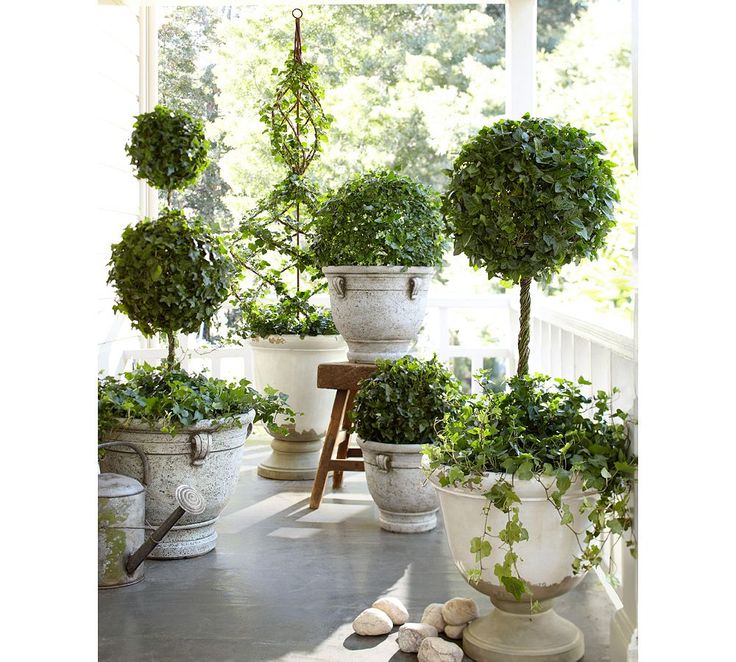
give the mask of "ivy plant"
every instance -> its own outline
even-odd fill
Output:
[[[286,418],[287,422],[294,422],[294,413],[286,404],[287,396],[270,387],[266,387],[264,394],[259,393],[246,379],[231,383],[203,374],[189,374],[177,366],[153,367],[145,363],[123,374],[121,378],[109,376],[98,379],[98,431],[101,439],[112,430],[124,426],[133,420],[142,421],[173,435],[179,430],[205,420],[213,420],[218,428],[240,426],[239,417],[252,409],[256,412],[255,420],[273,428],[277,416]]]
[[[146,218],[136,224],[125,228],[120,242],[112,246],[108,280],[114,287],[117,295],[114,309],[127,315],[134,326],[147,336],[162,332],[168,339],[168,364],[174,364],[175,336],[176,332],[191,333],[197,331],[202,324],[210,320],[230,293],[234,271],[233,263],[221,237],[215,234],[198,219],[188,220],[180,210],[165,209],[156,220]]]
[[[234,304],[244,317],[232,330],[231,337],[248,337],[290,333],[302,335],[337,334],[328,311],[308,303],[312,296],[325,289],[326,285],[305,246],[310,243],[314,213],[319,204],[319,193],[315,184],[307,179],[306,172],[310,165],[321,153],[333,118],[325,112],[322,106],[324,91],[320,84],[316,65],[303,61],[300,28],[301,10],[295,10],[295,33],[294,48],[282,69],[274,68],[272,72],[276,80],[272,96],[260,107],[260,117],[270,138],[272,157],[288,171],[285,178],[245,217],[240,225],[235,254],[242,269],[249,273],[254,282],[253,287],[235,297]]]
[[[603,390],[590,397],[583,394],[579,385],[590,385],[581,377],[577,383],[537,374],[511,377],[505,390],[495,391],[490,373],[481,372],[477,377],[484,390],[480,395],[468,397],[455,416],[446,418],[439,443],[423,449],[429,460],[429,470],[436,472],[441,486],[478,486],[489,472],[499,474],[498,479],[484,495],[486,499],[485,514],[495,509],[506,515],[506,525],[497,531],[487,525],[469,543],[478,565],[467,574],[471,582],[480,582],[484,567],[483,563],[495,547],[504,552],[504,561],[495,565],[493,571],[502,586],[518,601],[531,596],[515,545],[529,538],[518,505],[521,501],[515,489],[516,481],[534,480],[544,487],[547,500],[559,517],[560,525],[570,528],[578,537],[579,553],[571,563],[573,574],[582,574],[602,563],[602,550],[607,539],[626,536],[626,543],[633,555],[637,552],[630,509],[630,500],[635,481],[637,459],[631,451],[627,414],[619,409],[613,410],[611,399]],[[563,498],[576,480],[584,490],[595,490],[595,496],[583,499],[579,513],[587,515],[587,529],[577,532],[573,527],[573,514]]]
[[[153,111],[136,116],[132,136],[125,148],[136,171],[136,176],[148,182],[150,186],[167,192],[168,204],[171,205],[171,197],[174,190],[181,190],[195,183],[210,163],[207,157],[210,144],[205,136],[203,122],[180,110],[171,109],[158,104]]]
[[[454,254],[465,253],[472,267],[486,269],[489,278],[496,276],[521,285],[521,298],[518,375],[528,372],[530,300],[530,284],[533,279],[548,278],[565,264],[595,257],[614,223],[614,207],[619,197],[612,170],[614,164],[605,158],[606,148],[585,130],[526,115],[520,120],[503,119],[491,126],[483,128],[463,146],[448,175],[451,181],[443,198],[443,213],[454,234]]]
[[[378,360],[376,373],[361,383],[351,415],[358,435],[363,439],[382,443],[405,444],[433,444],[442,430],[445,415],[453,413],[461,401],[462,387],[451,371],[434,356],[431,360],[422,360],[408,355],[396,360]]]
[[[440,266],[448,243],[440,210],[440,201],[437,193],[410,178],[389,170],[376,170],[352,177],[329,197],[317,213],[315,220],[315,237],[311,247],[318,266]]]

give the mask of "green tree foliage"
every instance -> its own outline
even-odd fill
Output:
[[[232,223],[232,215],[226,204],[227,197],[231,191],[229,184],[223,179],[220,169],[220,159],[227,150],[221,131],[216,131],[213,124],[220,114],[217,98],[219,91],[216,83],[213,51],[220,44],[217,26],[233,12],[230,7],[179,7],[169,11],[164,17],[159,30],[159,99],[162,104],[184,110],[194,116],[204,118],[210,142],[208,155],[210,165],[196,184],[186,190],[174,194],[174,203],[181,208],[194,211],[211,225],[218,227],[229,227]]]

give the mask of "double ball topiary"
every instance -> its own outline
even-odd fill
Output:
[[[173,190],[181,190],[195,183],[209,164],[207,156],[210,145],[205,136],[203,122],[183,111],[170,109],[158,104],[154,110],[137,116],[134,125],[134,130],[125,149],[137,171],[137,178],[146,180],[152,187],[169,192],[169,197]]]
[[[234,272],[233,265],[222,239],[214,234],[198,219],[189,222],[182,211],[167,209],[155,220],[145,219],[123,231],[121,241],[113,246],[108,281],[114,285],[117,293],[116,310],[127,315],[134,326],[147,336],[160,332],[166,333],[169,339],[169,362],[173,363],[174,336],[178,332],[191,333],[197,331],[202,323],[209,321],[228,295]]]
[[[381,443],[408,444],[434,444],[442,430],[445,414],[454,410],[462,401],[462,386],[450,370],[435,357],[429,360],[422,360],[408,355],[394,361],[379,359],[377,371],[361,384],[352,413],[358,435],[363,439]]]
[[[319,210],[315,219],[315,237],[312,248],[318,266],[440,266],[447,243],[444,224],[440,212],[439,196],[432,190],[409,178],[388,170],[370,172],[354,177],[338,189]]]
[[[529,335],[528,328],[531,279],[550,277],[565,264],[595,257],[614,223],[614,207],[619,197],[612,169],[614,164],[605,158],[606,148],[586,131],[546,119],[532,118],[527,113],[522,120],[505,119],[483,129],[462,148],[449,173],[451,180],[443,199],[443,213],[455,236],[455,254],[465,253],[472,266],[485,269],[490,277],[496,276],[521,284],[521,309],[519,355],[519,375],[527,371]]]

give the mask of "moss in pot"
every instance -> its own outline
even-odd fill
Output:
[[[352,415],[365,461],[366,477],[370,493],[379,508],[379,521],[382,528],[391,532],[416,533],[431,530],[436,526],[437,496],[422,471],[422,445],[435,443],[445,416],[454,411],[461,399],[461,385],[451,372],[434,357],[428,361],[409,356],[405,356],[397,360],[379,360],[377,371],[368,379],[363,381],[357,395]]]

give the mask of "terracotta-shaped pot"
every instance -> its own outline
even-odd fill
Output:
[[[332,314],[335,325],[348,344],[348,361],[371,364],[377,359],[397,359],[407,354],[416,338],[426,313],[429,286],[435,270],[431,267],[367,266],[330,266],[323,269],[328,282]]]
[[[340,335],[307,336],[301,338],[297,335],[274,335],[266,338],[250,339],[247,344],[252,349],[254,385],[260,390],[269,385],[288,395],[287,403],[297,414],[295,423],[287,425],[288,432],[283,435],[269,429],[274,439],[271,445],[272,453],[258,468],[258,474],[266,478],[284,480],[313,480],[315,476],[323,439],[329,420],[335,391],[317,388],[317,367],[320,363],[345,361],[347,346]]]
[[[529,540],[514,544],[514,550],[519,556],[518,566],[520,574],[527,582],[535,599],[540,603],[541,611],[531,614],[529,600],[519,602],[503,588],[493,571],[495,563],[503,563],[504,550],[498,540],[490,539],[493,550],[491,556],[484,559],[481,581],[469,585],[490,598],[493,608],[490,614],[474,620],[464,631],[463,646],[466,654],[478,662],[578,662],[584,655],[584,636],[577,626],[557,614],[553,608],[554,599],[574,588],[584,576],[572,574],[571,563],[580,550],[576,534],[560,522],[560,516],[552,504],[547,501],[544,488],[535,479],[525,480],[514,479],[514,488],[521,501],[518,505],[520,520],[529,533]],[[480,486],[471,488],[459,487],[441,487],[436,473],[429,478],[439,495],[448,542],[456,565],[467,581],[468,571],[478,566],[470,550],[470,539],[483,533],[485,520],[483,509],[487,501],[483,496],[501,477],[511,482],[511,475],[490,473],[486,475]],[[595,499],[595,491],[583,492],[579,481],[573,483],[563,499],[570,507],[574,520],[570,526],[578,532],[584,532],[589,523],[586,515],[578,512],[583,498]],[[495,536],[505,526],[508,516],[492,506],[487,523]],[[553,479],[542,478],[548,489],[554,485]]]
[[[388,444],[358,439],[357,443],[363,451],[365,471],[369,491],[379,509],[379,524],[384,530],[401,533],[418,533],[435,529],[437,522],[436,514],[439,508],[438,500],[432,485],[428,482],[421,465],[422,461],[421,444]]]
[[[213,550],[217,539],[215,528],[216,521],[231,497],[239,480],[245,442],[252,430],[255,411],[251,411],[239,417],[241,427],[223,428],[220,421],[200,421],[197,425],[179,430],[174,436],[159,429],[151,429],[146,422],[133,420],[107,434],[103,441],[124,441],[136,444],[146,455],[150,469],[145,500],[146,528],[153,531],[178,507],[175,498],[177,485],[186,484],[200,492],[206,503],[206,509],[199,515],[185,514],[151,553],[150,558],[161,559],[174,559],[198,556]],[[143,482],[143,470],[140,458],[131,448],[107,448],[100,463],[102,471],[124,475]]]

